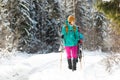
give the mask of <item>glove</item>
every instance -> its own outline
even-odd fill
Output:
[[[84,42],[81,40],[79,40],[79,44],[82,44]]]
[[[61,37],[63,40],[64,36],[64,35],[62,35]]]

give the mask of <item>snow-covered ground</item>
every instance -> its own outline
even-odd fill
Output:
[[[0,80],[120,80],[119,73],[120,75],[120,69],[116,70],[111,73],[107,73],[109,72],[105,71],[105,67],[101,62],[102,59],[106,57],[106,55],[105,54],[98,51],[91,52],[85,51],[83,52],[84,56],[82,60],[82,66],[79,61],[77,64],[77,70],[75,71],[74,72],[68,69],[67,66],[66,54],[64,53],[57,53],[41,54],[32,54],[18,53],[13,56],[5,58],[1,58],[0,61]],[[61,54],[62,54],[62,62],[61,59]]]

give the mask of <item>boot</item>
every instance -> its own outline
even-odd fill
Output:
[[[72,69],[72,64],[71,59],[68,59],[68,68],[71,69]]]
[[[73,59],[73,64],[72,71],[76,70],[76,58]]]

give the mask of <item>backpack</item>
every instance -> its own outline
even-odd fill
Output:
[[[65,29],[68,34],[68,27],[65,23]],[[76,26],[74,24],[73,27],[74,33],[76,30]]]

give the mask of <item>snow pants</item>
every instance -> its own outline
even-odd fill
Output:
[[[75,58],[73,59],[77,58],[77,53],[78,49],[77,51],[78,47],[79,46],[65,46],[65,48],[67,55],[67,59],[68,59]]]

